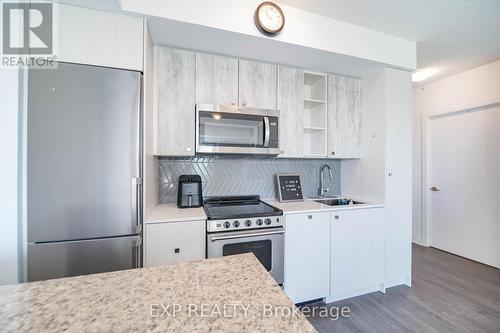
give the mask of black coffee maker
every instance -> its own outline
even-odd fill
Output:
[[[201,177],[198,175],[182,175],[179,177],[178,190],[177,206],[180,208],[201,207],[203,205],[202,192],[202,186]]]

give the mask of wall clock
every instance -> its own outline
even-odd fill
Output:
[[[257,27],[262,33],[268,36],[274,36],[278,34],[284,27],[285,19],[283,12],[279,6],[272,2],[266,2],[261,3],[255,11],[254,20]]]

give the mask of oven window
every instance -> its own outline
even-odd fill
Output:
[[[267,271],[271,271],[272,265],[272,244],[271,240],[263,240],[259,241],[254,241],[250,242],[240,243],[227,244],[223,246],[223,256],[239,254],[247,253],[252,252],[259,260],[262,264],[267,270]]]
[[[250,147],[263,147],[264,141],[264,129],[262,116],[243,114],[204,112],[200,112],[199,117],[199,136],[200,144],[204,145],[215,146]]]

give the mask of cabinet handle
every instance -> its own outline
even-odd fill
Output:
[[[237,104],[235,102],[231,102],[231,105],[234,106]]]
[[[389,172],[388,175],[390,177],[394,174],[391,172]]]
[[[332,153],[331,151],[331,155],[335,155],[335,154],[334,150]]]
[[[180,248],[175,248],[174,251],[174,253],[180,253]]]
[[[340,218],[338,217],[340,216],[336,215],[335,214],[334,219],[338,220]]]
[[[243,101],[242,106],[246,106],[246,102],[244,102]]]

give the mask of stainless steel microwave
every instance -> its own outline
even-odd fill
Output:
[[[264,109],[206,104],[196,104],[196,153],[225,154],[253,154],[278,155],[280,151],[279,144],[279,110]]]

